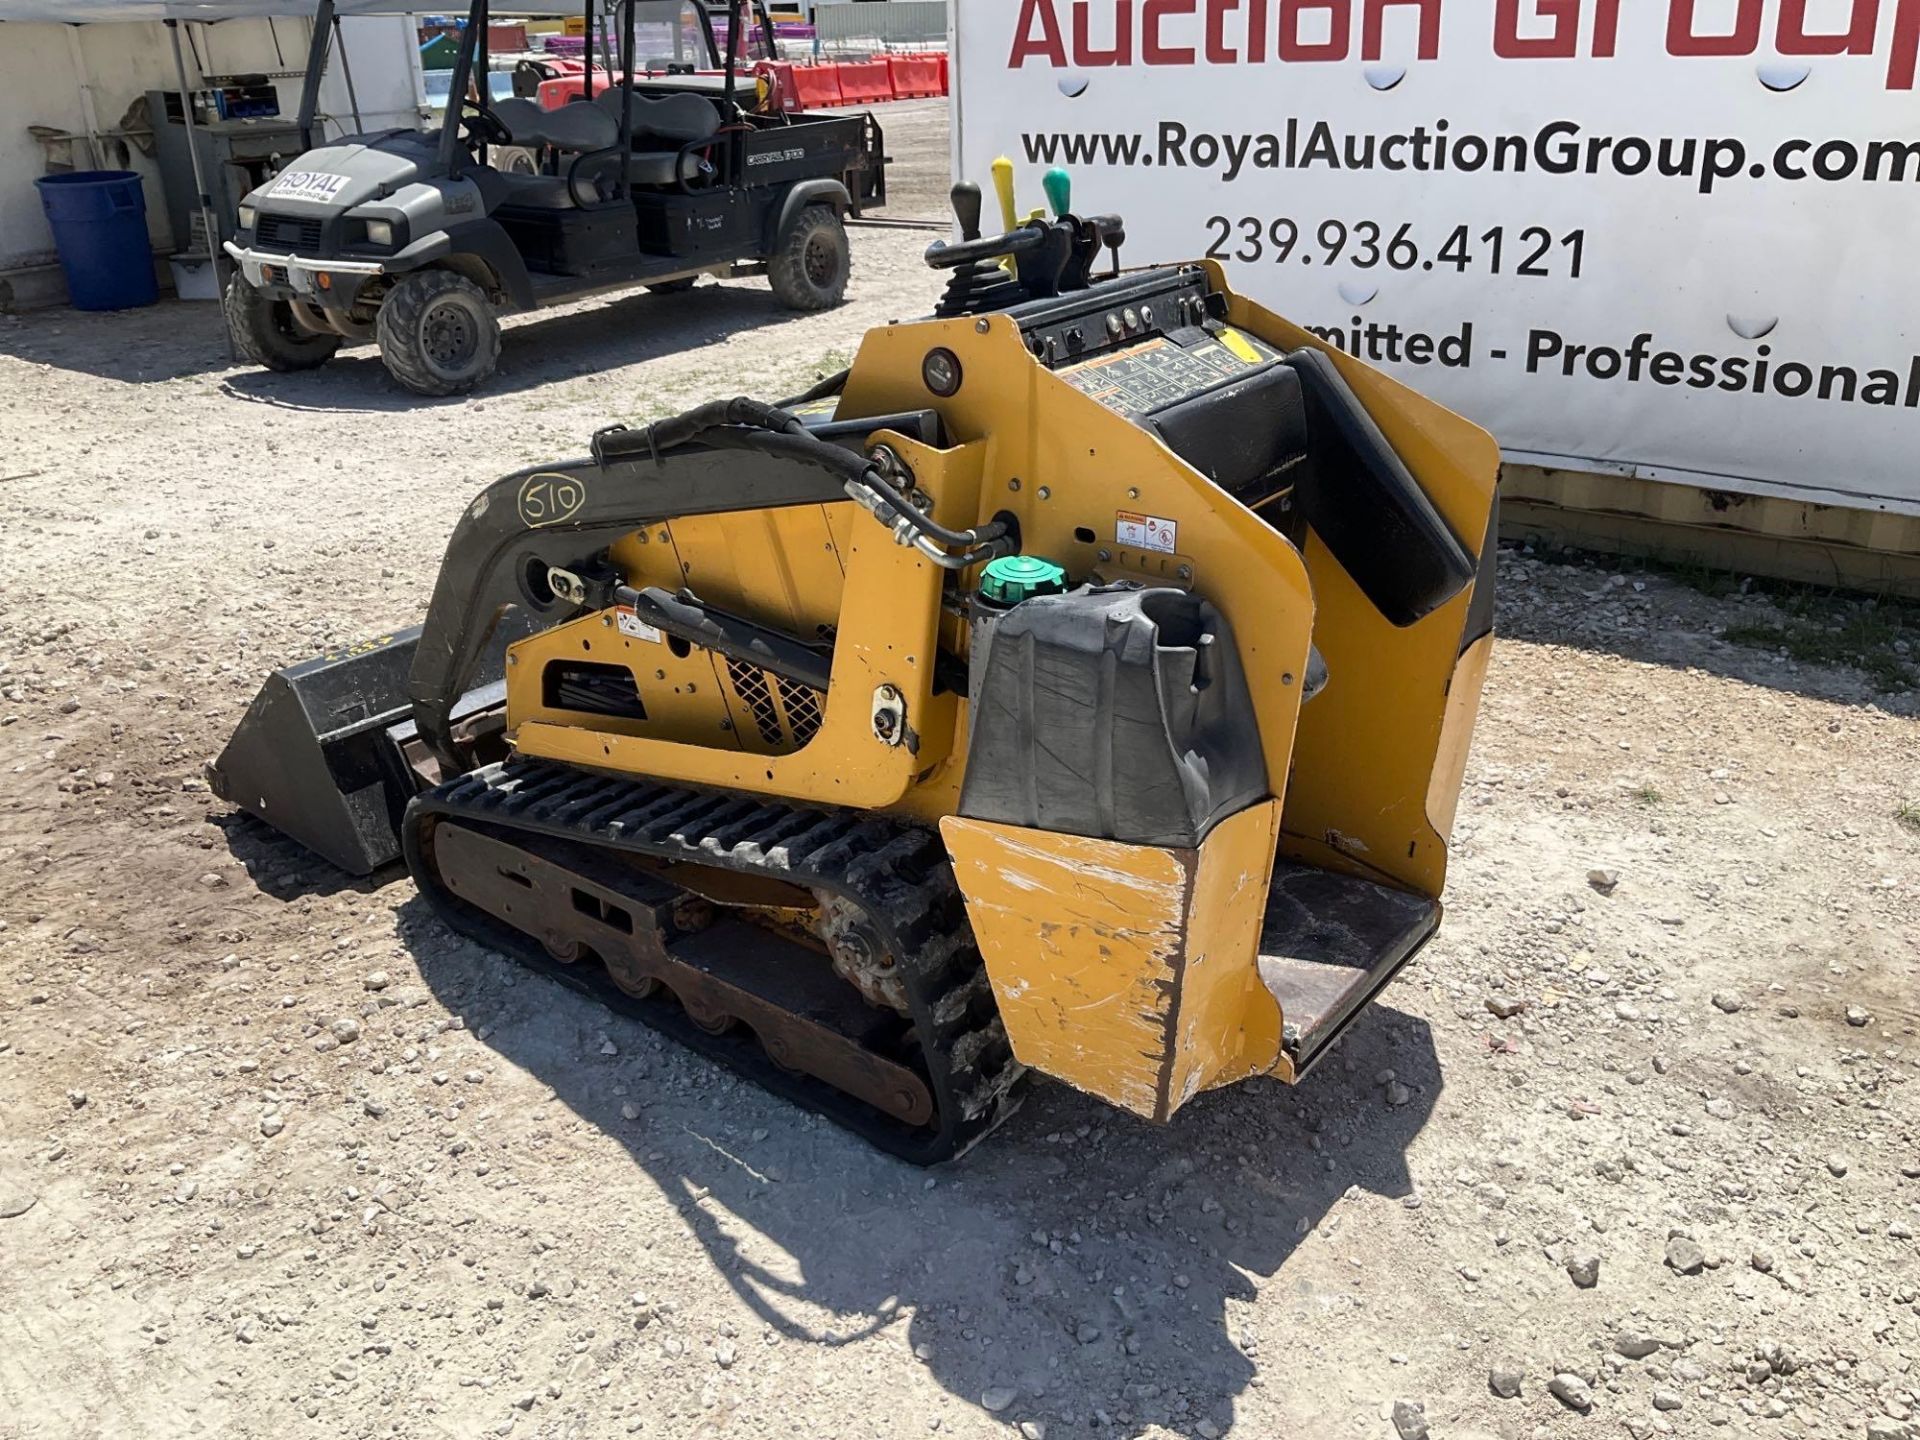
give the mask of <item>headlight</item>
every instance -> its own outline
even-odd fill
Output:
[[[251,230],[255,227],[256,219],[256,211],[252,206],[242,205],[237,208],[240,228]]]
[[[393,242],[393,229],[392,222],[380,220],[367,220],[365,224],[365,230],[368,241],[373,244],[384,247],[390,247]]]

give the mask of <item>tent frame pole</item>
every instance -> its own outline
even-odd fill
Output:
[[[226,276],[220,232],[216,223],[194,113],[194,96],[189,86],[181,41],[180,22],[170,18],[163,21],[169,32],[182,106],[182,116],[201,218],[217,295],[224,295]],[[223,330],[227,330],[230,359],[239,359],[230,330],[223,324]]]
[[[350,66],[350,59],[344,36],[341,17],[336,13],[333,17],[331,30],[340,59],[356,134],[364,133],[365,129]]]
[[[332,23],[335,12],[335,0],[320,0],[313,17],[298,120],[303,151],[314,149],[313,127],[332,34]]]

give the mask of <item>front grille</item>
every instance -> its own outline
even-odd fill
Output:
[[[261,214],[256,217],[255,248],[267,247],[286,250],[290,253],[311,254],[319,249],[322,238],[323,221],[319,218],[274,214]]]
[[[728,656],[728,673],[736,694],[748,707],[764,742],[771,745],[780,743],[786,736],[771,695],[766,671]]]
[[[818,731],[823,719],[819,693],[811,688],[776,678],[775,682],[796,748],[804,748]]]

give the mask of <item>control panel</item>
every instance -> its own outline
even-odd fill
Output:
[[[1224,324],[1222,298],[1208,291],[1206,272],[1198,266],[1178,266],[1096,284],[1086,290],[1048,302],[1033,303],[1015,310],[1027,349],[1065,381],[1120,414],[1137,418],[1245,375],[1282,358],[1277,350]]]
[[[1137,420],[1271,369],[1281,363],[1280,351],[1227,325],[1227,298],[1211,288],[1206,266],[1188,262],[1123,275],[1118,261],[1126,230],[1120,216],[1078,216],[1070,210],[1071,180],[1059,166],[1046,172],[1044,186],[1052,213],[1033,211],[1023,223],[1016,216],[1011,162],[1002,158],[993,165],[1006,232],[990,238],[981,236],[982,191],[972,182],[957,183],[950,192],[962,240],[933,242],[925,256],[930,267],[952,272],[935,314],[940,318],[1002,312],[1017,322],[1024,345],[1037,361],[1118,414]],[[1112,268],[1104,277],[1093,274],[1102,254],[1110,255]]]

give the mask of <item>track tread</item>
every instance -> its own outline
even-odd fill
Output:
[[[685,1013],[659,1003],[603,997],[795,1101],[817,1110],[901,1158],[927,1165],[957,1157],[1017,1108],[1025,1068],[1013,1059],[946,854],[935,832],[904,821],[601,775],[545,761],[515,760],[473,771],[421,794],[409,806],[403,831],[407,859],[422,892],[451,926],[579,988],[593,989],[583,967],[556,967],[534,940],[469,907],[440,884],[432,866],[430,832],[442,820],[471,822],[592,846],[764,875],[845,897],[858,905],[885,940],[903,979],[938,1115],[935,1126],[912,1130],[809,1077],[744,1062],[739,1051],[669,1017]]]

